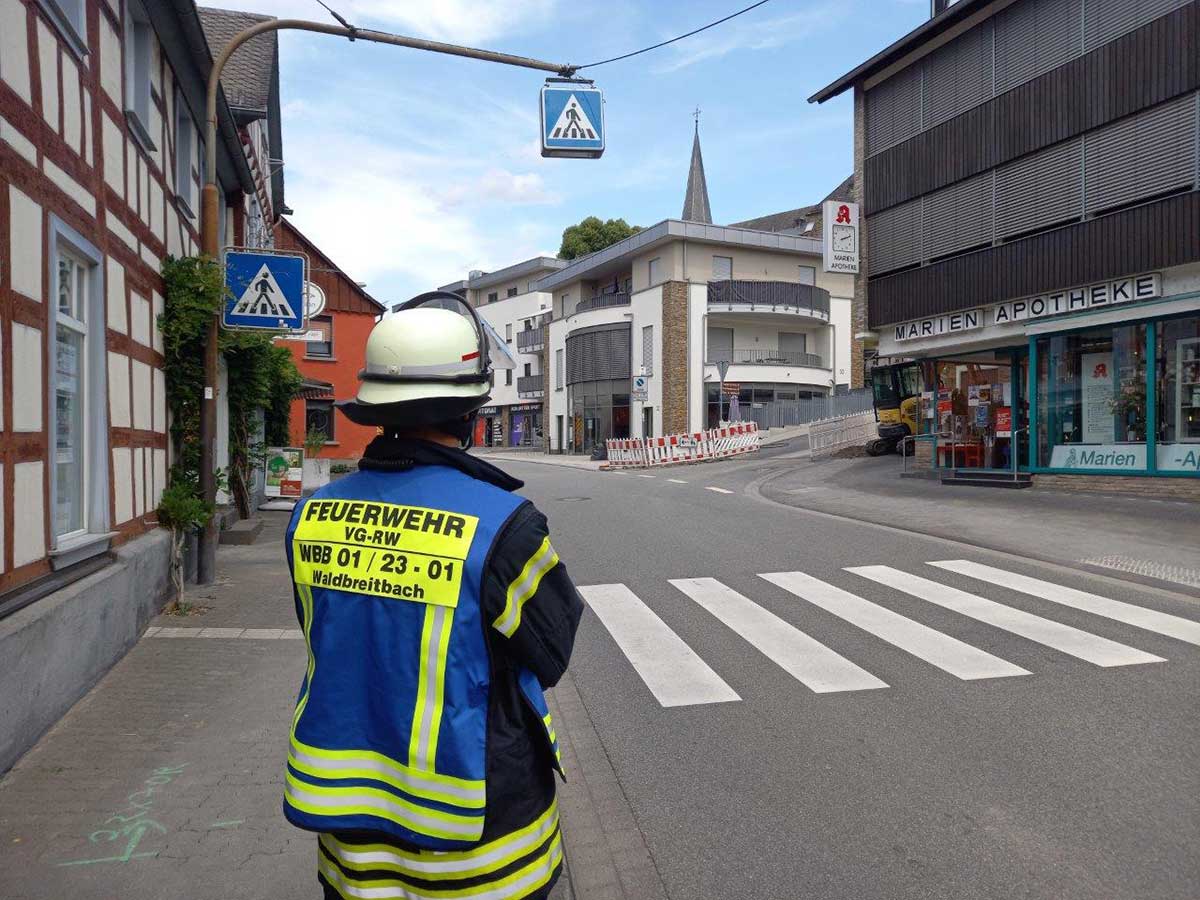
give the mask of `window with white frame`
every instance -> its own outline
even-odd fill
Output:
[[[181,94],[177,93],[175,101],[175,188],[176,196],[185,214],[193,218],[198,208],[195,180],[193,174],[193,164],[196,145],[196,130],[194,121]]]
[[[505,337],[506,343],[511,344],[512,342],[512,336],[513,328],[511,323],[507,323],[505,327]]]
[[[660,258],[654,258],[648,261],[648,284],[651,286],[658,284],[660,280],[661,261]]]
[[[799,265],[799,283],[805,285],[815,285],[816,277],[816,267],[807,265]]]
[[[124,41],[125,87],[124,107],[132,132],[140,144],[149,149],[154,149],[155,145],[150,130],[151,90],[151,51],[154,34],[146,12],[140,0],[126,0]]]
[[[54,516],[54,532],[57,537],[70,537],[87,530],[85,517],[87,438],[85,427],[85,407],[87,400],[87,388],[85,346],[88,334],[88,266],[82,259],[65,249],[59,249],[56,260],[55,403],[55,448],[56,490]]]
[[[58,29],[68,40],[78,55],[87,54],[86,0],[38,0],[40,6]]]
[[[49,417],[53,427],[51,481],[52,561],[56,569],[106,550],[109,521],[107,392],[105,368],[103,258],[97,249],[55,216],[51,216],[48,250],[53,305],[48,311],[53,342]]]

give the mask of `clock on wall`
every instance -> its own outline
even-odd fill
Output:
[[[832,227],[832,244],[834,251],[841,252],[854,252],[855,248],[855,230],[852,226],[834,224]]]

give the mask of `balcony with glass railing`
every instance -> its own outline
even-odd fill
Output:
[[[740,314],[745,313],[784,313],[802,316],[828,322],[830,317],[830,295],[827,290],[815,286],[789,282],[740,280],[712,281],[708,282],[708,305],[710,313],[719,312]]]
[[[538,399],[544,397],[544,376],[540,374],[525,376],[519,376],[517,379],[517,389],[519,398],[524,399]]]

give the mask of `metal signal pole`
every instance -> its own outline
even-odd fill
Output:
[[[337,25],[293,19],[278,19],[258,23],[236,34],[218,55],[209,74],[206,97],[205,150],[205,174],[201,205],[201,251],[215,260],[220,254],[218,231],[220,200],[216,169],[217,94],[223,69],[234,52],[247,41],[265,32],[281,30],[301,30],[348,38],[352,42],[359,40],[417,49],[550,72],[563,77],[573,77],[575,70],[572,66],[502,53],[431,41],[345,25]],[[208,503],[216,504],[215,456],[217,399],[219,318],[214,316],[208,327],[204,356],[205,386],[201,406],[200,439],[200,482],[202,495]],[[215,577],[218,530],[214,516],[201,534],[197,579],[200,584],[210,584]]]

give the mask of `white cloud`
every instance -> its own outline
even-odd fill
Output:
[[[800,12],[766,19],[754,18],[752,13],[672,45],[672,56],[654,68],[657,73],[669,73],[706,61],[720,58],[736,51],[771,49],[791,44],[827,30],[845,17],[847,4],[839,2],[824,2],[809,5]]]
[[[450,43],[472,44],[510,34],[532,23],[546,20],[553,10],[557,0],[429,0],[326,0],[331,7],[355,26],[392,30]],[[248,11],[281,17],[295,17],[331,23],[333,18],[314,0],[240,0],[237,6]]]

